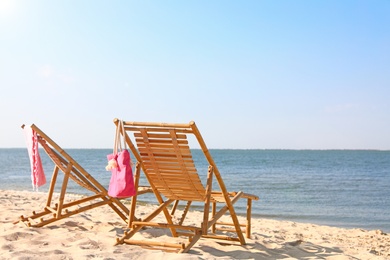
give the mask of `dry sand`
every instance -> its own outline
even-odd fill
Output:
[[[125,245],[114,246],[115,238],[123,233],[124,223],[109,207],[105,206],[85,212],[40,228],[28,228],[23,223],[12,224],[21,215],[28,215],[34,210],[40,210],[45,204],[46,194],[34,192],[20,191],[3,191],[0,194],[1,209],[0,214],[0,259],[147,259],[248,259],[390,259],[390,235],[386,234],[379,230],[345,229],[318,225],[266,219],[253,219],[252,239],[247,239],[247,245],[243,246],[235,245],[221,245],[216,240],[202,239],[186,254],[178,254],[146,249],[137,246]],[[147,229],[138,234],[138,238],[154,237],[165,241],[169,235],[163,230],[155,230]],[[138,214],[143,215],[151,211],[154,206],[138,206]],[[189,222],[197,222],[201,217],[200,212],[193,212],[190,216]]]

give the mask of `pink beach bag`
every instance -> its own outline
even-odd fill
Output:
[[[110,181],[108,192],[108,196],[119,198],[124,198],[134,196],[136,193],[134,182],[132,169],[132,165],[129,151],[126,148],[126,143],[124,138],[125,134],[124,128],[122,120],[120,120],[117,126],[114,146],[114,150],[112,154],[106,155],[109,162],[106,169],[111,171],[112,175]],[[122,134],[124,145],[124,150],[121,146],[120,135],[120,130],[122,130]]]

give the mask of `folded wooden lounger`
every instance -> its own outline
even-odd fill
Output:
[[[105,205],[109,206],[126,224],[129,213],[129,210],[119,199],[108,196],[106,188],[104,187],[65,151],[58,145],[54,141],[35,125],[31,125],[32,130],[36,132],[39,145],[42,147],[54,164],[54,168],[48,193],[46,204],[43,208],[33,212],[31,216],[21,216],[17,222],[22,222],[29,226],[36,227],[40,227],[64,218],[98,207]],[[89,195],[76,197],[74,196],[69,200],[67,194],[68,181],[73,181],[86,190]],[[60,185],[60,193],[58,199],[54,201],[54,193],[56,184]],[[63,178],[57,178],[60,172],[64,174]],[[144,188],[138,194],[150,191]]]

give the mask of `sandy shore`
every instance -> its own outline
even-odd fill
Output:
[[[243,246],[233,245],[222,245],[213,240],[202,239],[186,254],[179,254],[163,252],[158,250],[148,250],[137,246],[123,245],[114,246],[115,238],[123,232],[124,223],[109,207],[105,206],[91,210],[40,228],[28,228],[23,223],[12,224],[19,216],[29,214],[34,210],[41,209],[45,203],[46,194],[34,192],[20,191],[0,191],[0,235],[0,259],[154,259],[289,259],[390,259],[390,235],[386,234],[379,230],[368,231],[359,229],[346,229],[285,221],[278,221],[266,219],[253,219],[253,232],[252,239],[247,239],[247,245]],[[169,235],[159,230],[155,232],[144,230],[138,237],[153,236],[163,240]],[[153,206],[139,206],[138,211],[145,215],[151,210]],[[196,212],[190,215],[190,221],[196,222],[201,218],[200,213]]]

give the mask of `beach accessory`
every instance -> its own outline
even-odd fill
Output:
[[[108,193],[109,196],[119,198],[124,198],[133,196],[137,193],[134,186],[134,182],[132,170],[132,165],[129,151],[127,149],[126,141],[124,137],[125,133],[124,126],[122,120],[119,120],[117,125],[114,146],[113,153],[108,155],[107,154],[108,164],[106,167],[106,171],[111,171],[112,174],[109,186]],[[120,131],[121,132],[122,130],[123,146],[122,148]]]
[[[24,126],[23,127],[26,139],[27,147],[28,152],[31,166],[31,177],[33,188],[33,190],[38,190],[38,188],[46,183],[46,179],[43,168],[40,156],[39,154],[37,134],[31,127],[22,125]]]

